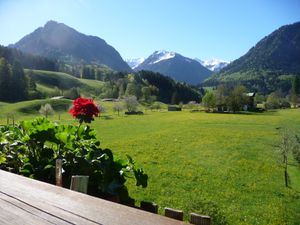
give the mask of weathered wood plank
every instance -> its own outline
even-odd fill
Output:
[[[140,208],[143,210],[153,213],[157,214],[158,212],[158,205],[152,202],[141,201]]]
[[[166,207],[165,210],[165,216],[171,218],[182,221],[183,219],[183,211],[175,209],[169,208]]]
[[[83,193],[87,193],[88,184],[89,176],[83,176],[75,175],[77,176],[72,176],[71,181],[70,189],[76,191]]]
[[[34,180],[30,179],[0,170],[0,191],[1,195],[0,202],[0,225],[14,224],[91,224],[120,225],[145,225],[160,224],[164,225],[179,224],[184,225],[185,223],[144,211],[107,201],[84,194]],[[21,214],[22,218],[21,223],[19,219]]]
[[[57,160],[56,158],[56,171],[55,175],[56,179],[56,185],[61,187],[63,186],[62,183],[62,159],[58,158]]]
[[[16,220],[16,224],[25,224],[23,223],[19,223],[19,217],[24,218],[22,219],[30,218],[31,223],[27,223],[30,224],[72,224],[76,223],[85,224],[97,224],[93,221],[89,221],[77,215],[68,212],[66,213],[64,209],[61,209],[51,205],[47,205],[47,210],[44,209],[46,203],[42,203],[35,201],[28,203],[20,199],[8,195],[4,193],[0,192],[0,203],[1,207],[6,206],[5,210],[7,211],[7,215],[16,214],[11,220],[6,220],[10,223]],[[4,213],[0,212],[2,216],[6,216]],[[35,223],[32,221],[38,221]]]
[[[25,207],[25,208],[20,207],[10,202],[8,202],[2,199],[2,195],[1,197],[0,202],[0,224],[10,224],[15,225],[24,224],[24,218],[26,218],[26,223],[29,224],[35,225],[44,224],[46,225],[55,223],[59,224],[53,218],[53,222],[49,222],[48,220],[36,215],[30,211],[28,211],[29,209]]]
[[[211,218],[209,216],[201,215],[194,213],[192,213],[190,214],[191,218],[190,223],[196,225],[210,225],[211,223]]]

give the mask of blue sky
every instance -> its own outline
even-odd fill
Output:
[[[30,33],[50,20],[64,23],[83,33],[100,37],[117,49],[123,58],[147,57],[156,50],[167,50],[174,51],[191,58],[209,59],[214,58],[226,60],[233,60],[243,55],[262,38],[281,26],[300,21],[300,0],[165,0],[13,0],[0,0],[0,45],[6,45],[16,42],[24,36]]]

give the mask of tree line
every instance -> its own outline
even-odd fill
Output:
[[[37,91],[35,81],[31,77],[26,75],[22,66],[20,62],[16,61],[11,65],[3,56],[0,60],[0,101],[9,102],[16,102],[30,99],[34,99],[41,98],[42,94]]]
[[[177,104],[181,102],[186,103],[190,101],[195,101],[199,102],[204,91],[201,89],[185,84],[179,83],[168,77],[164,76],[160,74],[149,71],[142,71],[138,72],[129,74],[120,72],[113,74],[108,81],[105,81],[99,96],[101,98],[122,98],[126,96],[136,96],[139,101],[151,105],[153,102],[158,101],[169,104]]]
[[[1,58],[0,61],[0,101],[2,101],[15,102],[24,100],[28,98],[28,90],[29,88],[28,83],[29,85],[28,80],[24,73],[24,71],[20,63],[16,62],[12,65],[8,64],[8,63],[5,58]]]
[[[5,47],[0,45],[0,58],[2,57],[6,59],[8,63],[13,65],[16,62],[20,63],[22,67],[30,69],[45,70],[54,71],[58,71],[59,67],[57,62],[41,56],[38,56],[25,53],[13,48],[11,48]]]
[[[290,81],[290,89],[287,94],[280,89],[272,92],[267,95],[262,95],[259,93],[251,92],[253,93],[248,93],[248,89],[243,85],[235,85],[223,84],[219,85],[214,89],[206,92],[203,98],[203,104],[208,110],[212,111],[217,109],[219,111],[232,111],[234,112],[243,110],[243,106],[247,106],[247,110],[256,110],[256,106],[258,103],[263,104],[266,109],[289,108],[292,106],[297,107],[300,102],[300,80],[299,76],[295,75]]]

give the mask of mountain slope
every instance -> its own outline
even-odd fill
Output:
[[[44,27],[40,27],[30,34],[26,36],[16,43],[10,46],[25,52],[50,58],[70,63],[81,63],[83,62],[89,64],[103,64],[117,71],[131,71],[130,67],[123,60],[118,52],[113,47],[109,45],[101,38],[94,36],[88,36],[81,33],[70,27],[69,27],[62,23],[58,23],[54,21],[48,21]]]
[[[300,22],[289,25],[283,26],[261,40],[243,56],[231,63],[226,67],[206,80],[203,84],[208,85],[214,85],[223,82],[232,82],[251,83],[256,85],[258,90],[263,89],[266,91],[271,91],[277,89],[282,80],[283,75],[289,75],[296,74],[300,75]]]
[[[135,68],[136,71],[147,70],[160,73],[168,76],[173,78],[178,81],[187,83],[192,84],[198,84],[205,79],[213,73],[211,71],[204,67],[198,62],[192,59],[183,56],[179,54],[174,52],[162,51],[156,51],[151,55],[142,63]]]

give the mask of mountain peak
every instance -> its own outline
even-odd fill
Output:
[[[66,25],[52,20],[49,20],[44,26],[37,29],[33,32],[23,38],[18,42],[11,47],[13,47],[30,54],[43,56],[48,58],[55,59],[69,63],[77,63],[96,64],[100,65],[102,64],[107,66],[114,70],[121,71],[131,71],[131,69],[123,60],[118,52],[113,47],[109,45],[102,39],[98,37],[85,35]]]
[[[157,60],[151,60],[153,61],[149,64],[155,64],[164,60],[167,60],[175,57],[176,53],[174,52],[163,50],[158,50],[160,51],[155,51],[150,57]]]
[[[58,25],[59,23],[58,22],[53,20],[48,20],[50,21],[47,21],[45,25],[44,26],[44,27],[49,26]]]
[[[167,76],[169,76],[180,82],[185,82],[191,84],[197,84],[209,76],[212,72],[205,68],[200,63],[195,60],[185,57],[177,53],[172,51],[160,50],[153,53],[139,65],[135,69],[136,71],[143,70],[149,70],[154,72],[158,72]]]

